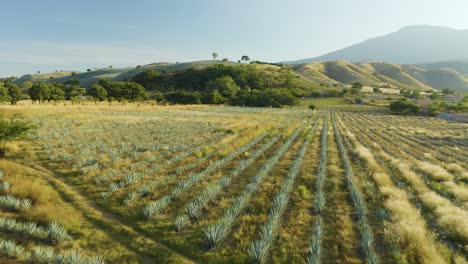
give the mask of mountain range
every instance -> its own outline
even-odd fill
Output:
[[[300,64],[321,61],[325,61],[344,60],[352,62],[373,61],[383,61],[388,63],[403,64],[422,64],[445,61],[451,61],[468,60],[468,30],[458,30],[445,27],[422,25],[417,26],[408,26],[389,34],[369,39],[359,43],[318,57],[285,62],[289,64]]]
[[[282,63],[291,67],[302,84],[309,83],[310,87],[315,87],[319,84],[329,84],[361,82],[366,85],[371,85],[424,90],[440,90],[446,88],[468,92],[468,30],[456,30],[445,27],[427,26],[409,26],[387,35],[370,39],[352,46],[314,58]],[[119,68],[105,68],[82,73],[66,72],[26,75],[14,80],[18,85],[28,81],[52,81],[65,82],[73,78],[78,79],[82,87],[88,87],[103,78],[117,81],[128,80],[140,72],[151,69],[161,72],[175,72],[195,68],[207,67],[219,63],[235,66],[241,64],[234,62],[208,61],[196,61],[183,63],[159,63],[135,67]],[[264,74],[270,74],[267,70],[263,69]]]

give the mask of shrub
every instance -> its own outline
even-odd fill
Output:
[[[416,114],[420,112],[420,106],[412,102],[405,98],[403,98],[399,100],[394,102],[389,105],[390,112],[393,114],[405,115]]]

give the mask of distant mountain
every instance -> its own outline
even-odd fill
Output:
[[[316,62],[294,66],[296,72],[316,82],[323,83],[346,83],[361,82],[366,85],[377,85],[382,86],[386,85],[397,88],[403,88],[425,90],[440,90],[444,88],[449,88],[459,90],[468,91],[468,79],[462,74],[451,68],[440,68],[426,69],[417,65],[402,65],[379,62],[367,62],[353,63],[345,61],[330,61],[326,62]]]
[[[372,61],[381,61],[389,63],[404,64],[416,64],[429,63],[443,61],[451,61],[468,60],[468,30],[457,30],[445,27],[421,25],[419,26],[408,26],[390,34],[370,39],[365,41],[318,57],[294,61],[285,62],[291,64],[298,64],[322,61],[344,60],[353,62]]]

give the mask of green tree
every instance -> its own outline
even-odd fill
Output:
[[[36,101],[43,102],[44,100],[48,100],[48,99],[50,95],[50,85],[45,83],[40,82],[36,82],[29,90],[29,94],[32,101]]]
[[[81,87],[78,85],[72,85],[68,84],[70,85],[66,85],[63,87],[65,94],[65,98],[66,100],[70,100],[73,98],[82,96],[86,93],[86,89]]]
[[[216,59],[218,56],[219,55],[215,52],[212,53],[213,60],[217,60]]]
[[[217,90],[223,97],[228,98],[234,97],[241,89],[234,81],[230,76],[224,76],[207,82],[206,87],[206,89],[210,92]]]
[[[241,60],[247,63],[249,60],[250,62],[250,60],[249,56],[245,55],[244,54],[241,58]]]
[[[7,87],[5,86],[3,82],[0,82],[0,102],[6,102],[10,101],[10,100]]]
[[[98,84],[102,86],[106,89],[108,97],[111,97],[120,100],[124,99],[134,101],[140,101],[146,99],[147,95],[144,87],[137,83],[131,82],[110,82],[106,80],[100,80]]]
[[[65,91],[60,88],[59,86],[51,85],[50,90],[49,97],[46,99],[49,101],[53,101],[64,100],[65,98]]]
[[[15,105],[20,99],[21,101],[22,93],[22,88],[17,85],[13,83],[9,82],[8,81],[5,85],[5,86],[8,90],[8,94],[10,99],[11,104]]]
[[[107,97],[107,92],[105,88],[98,84],[95,84],[88,89],[87,94],[100,101],[104,101]]]

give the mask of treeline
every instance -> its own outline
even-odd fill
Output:
[[[222,104],[226,103],[231,105],[267,107],[267,106],[278,107],[285,105],[293,105],[297,103],[297,97],[304,96],[300,91],[293,89],[293,82],[294,74],[289,68],[269,69],[261,70],[257,69],[255,65],[231,66],[221,64],[201,69],[189,69],[184,71],[173,73],[162,73],[152,70],[148,70],[134,76],[131,81],[140,84],[150,91],[153,97],[158,100],[165,100],[171,103],[186,104]]]
[[[53,83],[43,82],[35,82],[27,91],[29,98],[33,101],[43,102],[46,101],[73,100],[80,99],[85,96],[101,101],[107,100],[111,101],[116,100],[120,101],[124,100],[131,101],[141,101],[147,99],[147,94],[144,88],[139,84],[132,82],[113,82],[105,80],[100,80],[98,84],[92,86],[87,90],[84,88],[79,86],[79,82],[77,79],[73,79],[65,83],[51,82]],[[18,89],[20,96],[22,91],[20,87],[11,83],[7,83],[2,86],[7,87],[13,86]],[[0,95],[0,101],[9,101],[4,99]],[[2,92],[1,87],[0,85],[0,92]],[[4,88],[8,90],[12,88]]]
[[[177,72],[158,72],[154,70],[144,71],[125,81],[117,81],[101,80],[87,89],[80,87],[78,78],[62,83],[50,81],[44,82],[35,82],[29,87],[22,91],[20,87],[10,82],[0,83],[0,101],[10,101],[14,103],[21,99],[30,99],[37,102],[66,100],[80,100],[84,98],[101,101],[107,100],[130,101],[138,101],[150,99],[175,104],[226,104],[239,106],[272,107],[290,106],[297,104],[297,98],[309,96],[316,91],[295,87],[294,82],[295,76],[291,69],[284,67],[264,66],[258,67],[254,65],[228,66],[221,64],[199,69],[193,68]]]

